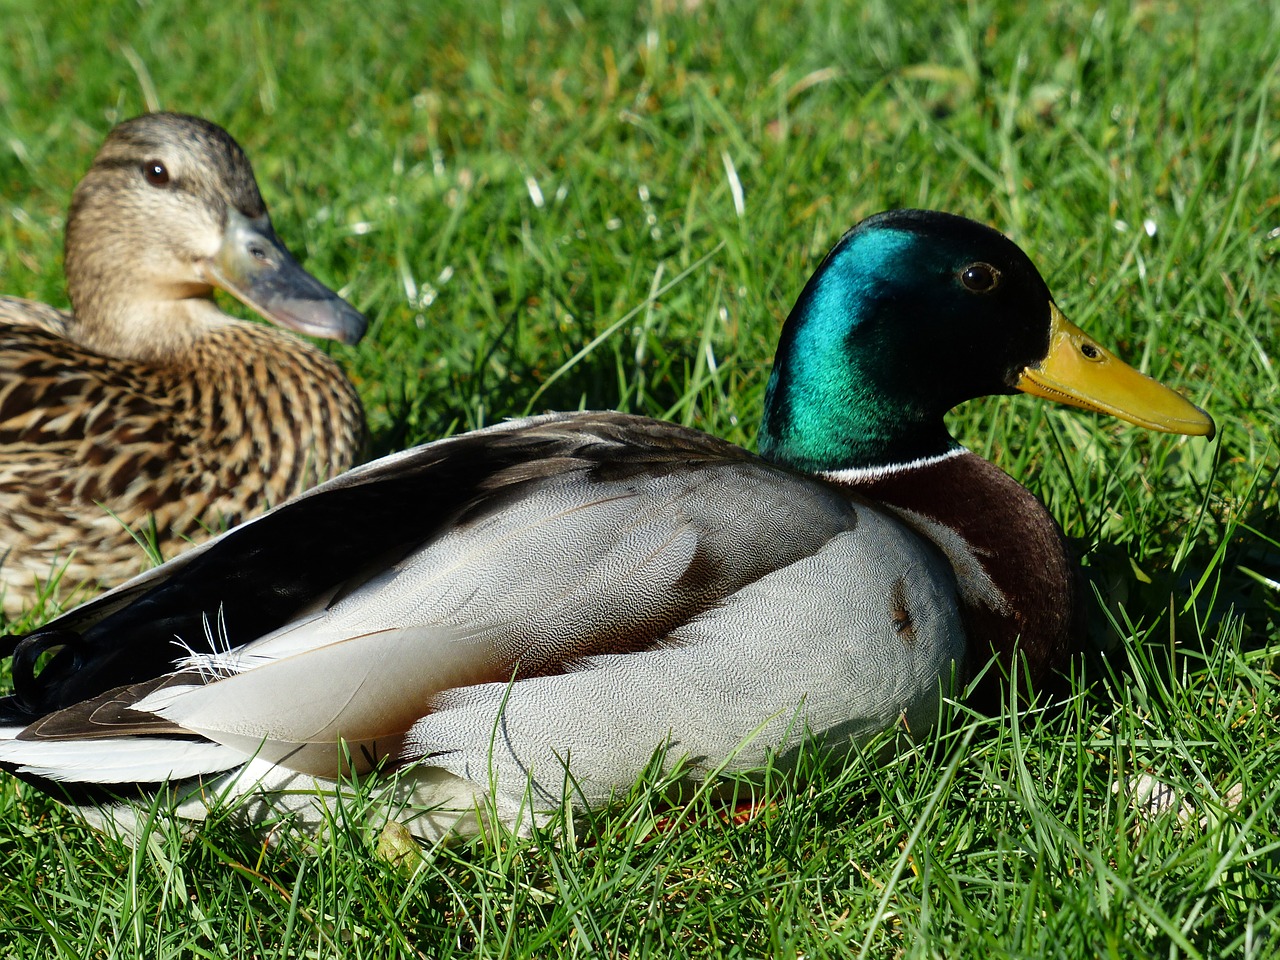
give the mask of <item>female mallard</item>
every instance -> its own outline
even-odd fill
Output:
[[[1211,418],[1166,388],[1133,371],[1064,319],[1030,260],[1000,233],[952,215],[900,210],[867,219],[839,241],[803,291],[782,334],[760,434],[761,457],[683,426],[613,413],[560,414],[517,421],[426,445],[350,472],[14,642],[14,695],[0,703],[0,762],[78,801],[171,783],[181,815],[197,817],[222,796],[257,795],[239,810],[256,822],[290,805],[304,826],[323,822],[306,788],[329,787],[346,767],[402,769],[387,802],[458,811],[489,794],[501,816],[515,820],[531,790],[534,804],[597,803],[630,786],[659,747],[696,777],[722,766],[748,768],[797,744],[800,732],[844,747],[904,718],[913,730],[932,721],[941,696],[995,655],[1012,671],[1018,641],[1031,679],[1041,683],[1076,650],[1077,597],[1060,530],[1032,494],[949,437],[942,414],[966,398],[1024,390],[1168,431],[1211,436]],[[410,828],[429,835],[457,815],[420,814]],[[60,647],[38,676],[35,660]],[[174,636],[190,649],[175,660]]]
[[[213,287],[224,289],[278,324],[303,333],[355,343],[366,327],[364,317],[301,268],[275,235],[247,158],[227,132],[201,118],[154,113],[125,122],[111,132],[74,194],[67,226],[65,264],[72,314],[18,298],[0,297],[0,583],[9,615],[29,607],[52,576],[70,583],[122,581],[145,565],[134,535],[153,536],[166,552],[222,523],[234,523],[352,466],[363,441],[363,416],[358,397],[335,362],[292,335],[227,317],[213,302]]]

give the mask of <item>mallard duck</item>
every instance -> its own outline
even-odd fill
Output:
[[[212,290],[220,287],[279,325],[310,335],[355,343],[367,327],[363,316],[301,268],[277,238],[246,156],[225,130],[196,117],[159,113],[128,120],[112,130],[74,194],[66,230],[65,267],[72,313],[18,298],[0,296],[0,575],[5,611],[11,616],[31,605],[44,582],[61,575],[65,583],[120,583],[147,565],[134,531],[170,553],[224,524],[233,524],[352,466],[363,443],[363,415],[358,396],[336,363],[297,337],[232,318],[215,306]]]
[[[806,736],[835,751],[897,723],[927,729],[944,697],[991,659],[1043,685],[1077,648],[1078,600],[1061,530],[1032,494],[949,436],[942,415],[965,399],[1020,390],[1111,414],[1156,430],[1212,436],[1213,420],[1174,392],[1137,373],[1064,318],[1026,254],[998,232],[954,215],[900,210],[869,218],[841,238],[804,289],[782,333],[759,434],[760,456],[685,426],[615,413],[554,414],[511,422],[425,445],[353,470],[14,642],[14,694],[0,704],[0,763],[118,824],[125,806],[88,806],[91,800],[169,785],[178,815],[197,818],[227,797],[254,824],[291,809],[300,828],[316,827],[342,773],[393,772],[384,798],[416,832],[432,836],[478,804],[503,820],[566,803],[595,805],[630,787],[657,751],[692,779],[788,756]]]

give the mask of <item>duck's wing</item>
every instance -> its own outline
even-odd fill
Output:
[[[591,806],[631,787],[661,749],[663,769],[682,759],[687,774],[697,780],[717,770],[757,770],[769,757],[788,763],[803,742],[818,740],[839,759],[854,745],[897,723],[919,733],[935,721],[940,701],[964,674],[965,642],[948,567],[893,520],[874,510],[860,509],[857,527],[836,534],[814,552],[741,587],[728,599],[673,629],[663,642],[629,654],[597,654],[563,673],[449,689],[432,700],[432,709],[406,734],[400,757],[418,759],[491,790],[512,806],[532,789],[536,800],[557,803],[564,797]]]
[[[708,718],[727,705],[733,722],[706,721],[724,734],[796,705],[809,689],[820,700],[823,730],[848,718],[847,692],[879,726],[913,701],[897,688],[937,690],[940,656],[958,657],[950,579],[935,555],[877,510],[851,502],[825,484],[803,480],[710,437],[667,424],[614,415],[579,415],[525,421],[433,444],[345,476],[231,533],[153,577],[154,589],[84,631],[77,668],[32,679],[15,670],[20,696],[77,702],[137,666],[141,649],[160,673],[173,667],[175,635],[193,651],[204,643],[208,622],[226,647],[186,660],[187,674],[79,704],[31,726],[0,758],[48,771],[78,739],[160,733],[159,723],[297,770],[333,775],[338,737],[346,741],[358,766],[450,750],[462,765],[475,765],[484,735],[452,742],[449,731],[509,688],[513,708],[543,717],[524,726],[529,732],[567,724],[597,739],[602,724],[629,742],[644,742],[652,731],[624,729],[641,716],[662,727],[676,712]],[[919,621],[931,653],[912,654],[902,626]],[[861,692],[842,686],[867,666],[880,678]],[[574,699],[580,681],[620,705],[613,712],[593,694]],[[754,683],[710,680],[726,663],[728,674],[755,676]],[[28,751],[35,739],[49,746],[40,759]],[[672,705],[648,711],[634,699]],[[438,714],[444,726],[414,725]],[[889,661],[876,665],[886,638]],[[691,706],[680,693],[689,679]]]
[[[15,681],[19,697],[39,713],[65,707],[109,689],[162,675],[185,655],[234,647],[276,631],[304,613],[358,588],[367,579],[448,533],[450,544],[483,521],[506,516],[511,509],[555,511],[560,496],[571,512],[592,501],[613,502],[602,483],[647,482],[676,474],[696,476],[708,465],[771,477],[790,477],[732,445],[670,424],[614,414],[587,414],[538,418],[506,424],[420,447],[353,470],[57,619],[15,645]],[[37,679],[29,674],[36,655],[54,647],[64,648]],[[836,511],[848,513],[841,498],[814,485]],[[519,576],[523,559],[507,556],[513,580]],[[528,497],[565,477],[567,488]],[[230,626],[225,636],[206,636],[218,622]],[[803,534],[779,532],[780,543],[791,543]],[[366,590],[361,596],[385,596],[389,587]],[[691,503],[697,499],[693,487],[679,487]],[[714,516],[703,524],[711,532],[723,518]],[[535,557],[549,547],[530,547]]]

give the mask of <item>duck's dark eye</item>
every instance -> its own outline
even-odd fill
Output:
[[[166,185],[170,182],[170,175],[165,165],[160,160],[148,160],[142,166],[142,172],[148,183],[159,188]]]
[[[985,263],[974,263],[963,269],[960,274],[960,278],[965,287],[969,290],[976,293],[984,293],[990,291],[997,285],[1000,274],[994,267]]]

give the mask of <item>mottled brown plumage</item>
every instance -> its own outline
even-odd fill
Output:
[[[67,231],[66,268],[72,313],[23,299],[0,297],[0,571],[5,613],[13,615],[32,605],[43,582],[61,574],[63,585],[118,583],[147,565],[133,532],[154,538],[167,556],[223,525],[235,523],[354,465],[363,441],[363,415],[357,395],[334,360],[290,334],[226,316],[211,300],[214,286],[227,290],[276,323],[310,334],[355,342],[364,330],[364,318],[300,267],[275,236],[248,162],[238,145],[221,129],[198,118],[156,113],[129,121],[113,130],[74,195]]]

